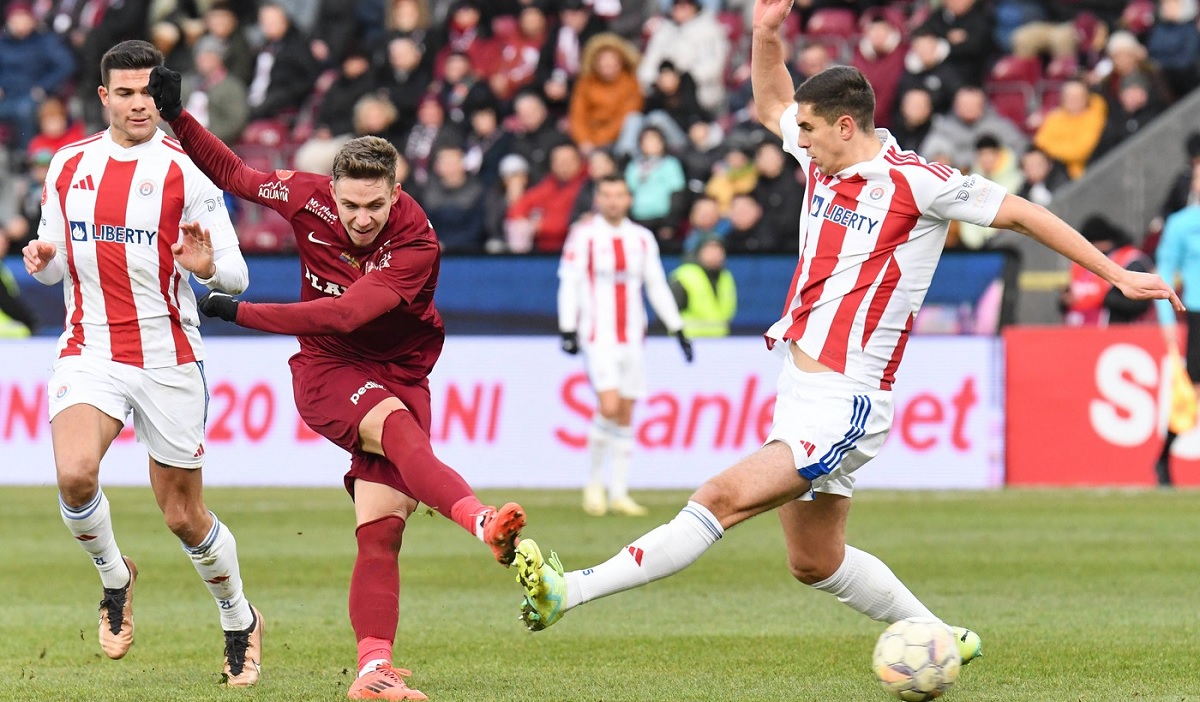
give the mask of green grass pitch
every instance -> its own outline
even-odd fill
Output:
[[[676,577],[576,609],[550,630],[530,635],[517,620],[519,588],[483,547],[444,519],[422,514],[410,519],[401,560],[403,593],[396,664],[416,671],[411,682],[437,702],[499,700],[579,701],[786,700],[887,702],[869,672],[870,651],[883,626],[790,579],[776,517],[767,514],[733,530],[694,566]],[[851,516],[850,541],[882,557],[933,610],[948,621],[977,629],[983,637],[985,657],[968,667],[946,698],[949,702],[1021,702],[1200,701],[1200,494],[1193,492],[1009,491],[980,493],[862,492]],[[95,639],[99,581],[89,561],[62,527],[50,488],[6,488],[0,492],[0,594],[0,701],[341,700],[351,680],[355,648],[345,609],[353,553],[352,510],[344,493],[335,490],[209,489],[206,501],[236,533],[247,593],[266,618],[264,680],[257,689],[238,691],[218,687],[222,642],[215,606],[159,516],[149,489],[108,489],[121,545],[141,569],[136,596],[137,643],[122,662],[104,660]],[[578,509],[576,491],[488,492],[485,500],[520,499],[530,514],[528,534],[559,553],[568,568],[594,565],[677,512],[686,493],[639,493],[652,510],[648,518],[586,518]]]

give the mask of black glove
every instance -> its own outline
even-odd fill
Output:
[[[564,352],[571,355],[576,355],[580,349],[578,338],[578,333],[575,331],[568,332],[564,331],[559,333],[561,334],[561,347]]]
[[[240,301],[235,297],[223,292],[211,291],[199,300],[198,306],[200,311],[207,317],[216,317],[236,324],[237,312]]]
[[[169,122],[179,118],[182,112],[181,93],[181,77],[179,73],[162,66],[157,66],[152,69],[149,79],[148,90],[156,105],[163,119]]]
[[[692,363],[694,359],[694,351],[690,340],[685,335],[683,330],[678,330],[675,334],[687,363]]]

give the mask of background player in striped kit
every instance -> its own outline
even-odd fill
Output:
[[[627,218],[633,200],[625,179],[615,173],[598,180],[595,201],[597,213],[572,226],[559,266],[558,314],[563,350],[573,355],[583,350],[589,379],[597,395],[597,407],[588,435],[590,478],[582,496],[585,513],[598,517],[608,512],[637,516],[647,512],[628,495],[628,475],[634,441],[632,414],[636,400],[646,394],[643,344],[648,320],[642,294],[643,287],[658,317],[678,340],[688,363],[694,358],[691,344],[682,331],[683,321],[668,284],[653,233]],[[604,469],[606,460],[611,460],[610,478],[606,495]]]
[[[844,543],[855,471],[877,453],[892,426],[891,387],[911,325],[928,288],[952,218],[1017,231],[1034,238],[1099,275],[1132,299],[1168,299],[1181,310],[1176,294],[1156,275],[1122,269],[1056,216],[978,176],[968,176],[900,150],[887,130],[873,128],[874,93],[858,69],[836,66],[810,77],[795,92],[785,64],[780,30],[792,0],[756,0],[751,85],[761,119],[806,170],[808,189],[800,224],[800,259],[785,304],[785,314],[766,334],[783,359],[772,429],[763,448],[704,483],[674,520],[642,536],[602,565],[565,574],[553,553],[547,560],[534,540],[524,539],[517,552],[518,580],[526,589],[522,617],[533,631],[552,625],[571,607],[675,574],[696,560],[732,526],[768,510],[779,509],[792,576],[874,619],[889,622],[905,618],[934,616],[880,559]],[[979,636],[956,627],[964,662],[980,654]]]
[[[150,482],[165,519],[216,600],[225,636],[225,680],[232,687],[251,686],[260,678],[262,619],[243,594],[234,535],[203,505],[202,492],[203,439],[208,396],[203,371],[204,355],[195,300],[188,279],[192,274],[207,287],[237,293],[247,288],[249,275],[220,191],[194,166],[177,142],[158,129],[159,117],[146,88],[151,69],[164,63],[160,52],[144,41],[118,43],[102,57],[99,95],[109,117],[110,129],[60,149],[51,162],[42,197],[43,215],[37,238],[23,249],[26,269],[47,286],[64,280],[67,321],[48,391],[51,427],[62,516],[69,529],[94,562],[104,583],[98,638],[107,657],[123,657],[133,641],[132,597],[138,570],[116,545],[108,502],[98,483],[99,463],[131,412],[138,441],[148,447]],[[212,235],[198,238],[180,234],[183,219],[200,223]]]

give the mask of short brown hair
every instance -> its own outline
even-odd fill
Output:
[[[164,63],[164,56],[158,49],[148,42],[141,40],[128,40],[119,43],[111,48],[103,55],[100,64],[102,83],[106,88],[109,84],[111,70],[124,70],[151,69]]]
[[[356,138],[346,143],[335,155],[332,174],[335,181],[345,178],[369,180],[383,180],[392,188],[396,182],[396,169],[398,153],[394,146],[385,139],[374,136],[365,136]]]
[[[810,105],[813,113],[831,124],[844,115],[850,116],[860,128],[866,131],[874,131],[875,94],[867,78],[856,68],[847,66],[833,66],[808,78],[795,91],[794,98],[796,102]]]

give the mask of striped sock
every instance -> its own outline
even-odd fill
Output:
[[[244,595],[237,556],[236,541],[231,531],[217,519],[216,515],[210,512],[214,523],[202,542],[193,548],[181,543],[185,551],[218,604],[223,631],[244,631],[252,625],[254,620],[249,604]]]
[[[60,513],[65,524],[78,543],[90,556],[99,572],[103,587],[110,589],[122,588],[129,583],[130,574],[115,539],[111,518],[109,503],[101,488],[87,504],[77,508],[68,507],[59,496]]]
[[[636,540],[607,562],[582,571],[573,571],[566,574],[567,593],[566,608],[639,586],[666,577],[682,570],[696,560],[723,535],[724,531],[718,521],[705,506],[690,501],[671,522],[660,526]]]

